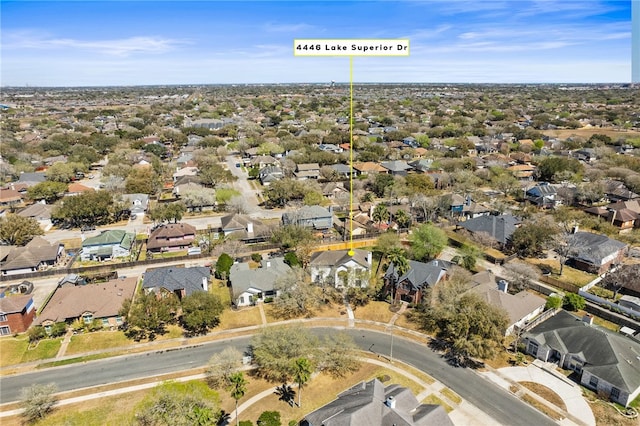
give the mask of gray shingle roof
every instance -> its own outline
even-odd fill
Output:
[[[555,349],[564,354],[581,354],[586,361],[583,370],[588,371],[618,388],[629,392],[633,392],[640,387],[640,343],[623,335],[597,327],[588,325],[576,317],[564,311],[560,311],[559,313],[535,327],[524,336],[532,338],[537,342]]]
[[[285,263],[283,257],[276,258],[266,259],[261,260],[261,267],[257,269],[250,269],[248,263],[237,263],[232,265],[229,276],[229,280],[231,284],[233,292],[233,298],[235,299],[240,295],[250,289],[254,289],[260,292],[264,292],[273,291],[275,283],[277,279],[292,269]]]
[[[625,248],[626,244],[616,240],[611,239],[604,235],[587,232],[578,232],[570,236],[571,240],[572,251],[570,257],[590,264],[599,266],[604,263],[605,258],[616,254]]]
[[[435,260],[425,263],[409,260],[409,270],[403,275],[398,278],[398,273],[393,263],[390,264],[385,274],[385,278],[393,278],[394,281],[399,283],[406,281],[411,284],[414,290],[417,290],[426,286],[429,287],[434,286],[438,281],[442,273],[447,271],[453,265],[449,262],[439,260]]]
[[[482,216],[468,220],[459,224],[463,228],[473,233],[484,232],[488,234],[501,244],[506,244],[520,222],[520,220],[511,215],[501,215],[497,216],[491,215],[486,216]]]
[[[143,288],[148,289],[152,289],[155,293],[162,289],[172,292],[183,290],[187,296],[197,291],[203,291],[203,280],[209,280],[211,273],[209,267],[194,267],[184,268],[171,266],[169,267],[163,267],[146,271],[143,282]]]
[[[347,262],[352,259],[363,267],[368,269],[370,266],[367,261],[368,256],[370,252],[364,250],[356,249],[353,256],[349,255],[347,250],[324,251],[318,252],[314,252],[309,263],[310,266],[326,266],[337,267]]]

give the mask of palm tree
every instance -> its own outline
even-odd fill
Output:
[[[407,212],[403,210],[399,210],[394,214],[394,219],[400,229],[408,229],[411,223],[411,219]]]
[[[372,219],[379,224],[388,221],[390,215],[385,205],[383,204],[378,204],[374,209],[372,215]]]
[[[409,262],[403,249],[398,247],[395,247],[391,249],[387,255],[387,259],[392,263],[397,274],[398,279],[406,273],[410,268]],[[392,303],[395,299],[395,290],[398,284],[397,280],[396,282],[393,282],[392,293]]]
[[[298,384],[298,407],[301,407],[301,391],[304,384],[309,381],[313,370],[310,360],[306,358],[303,357],[296,359],[293,365],[293,377],[294,381]]]
[[[247,390],[246,386],[248,382],[245,380],[243,372],[234,372],[229,377],[229,383],[228,389],[231,393],[231,396],[235,401],[236,426],[240,425],[239,424],[238,413],[238,402],[245,394]]]

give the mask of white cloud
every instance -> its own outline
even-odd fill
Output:
[[[133,54],[146,53],[163,53],[171,51],[182,45],[190,44],[188,40],[171,39],[157,36],[141,36],[118,39],[96,40],[83,40],[71,38],[59,38],[41,35],[25,32],[19,32],[11,34],[5,34],[2,49],[39,49],[43,50],[60,49],[89,50],[97,53],[118,56],[129,56]]]

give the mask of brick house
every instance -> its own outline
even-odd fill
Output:
[[[176,223],[174,224],[168,224],[160,226],[151,232],[147,245],[147,250],[155,253],[186,250],[195,241],[196,233],[196,228],[190,224],[182,223]]]
[[[33,322],[36,312],[32,296],[30,295],[20,295],[18,296],[13,296],[0,298],[0,336],[8,335],[12,334],[25,332]]]

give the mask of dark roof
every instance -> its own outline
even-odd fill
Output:
[[[301,424],[315,426],[388,426],[395,425],[400,426],[453,425],[444,408],[438,405],[424,405],[420,404],[410,390],[395,384],[385,387],[377,378],[367,382],[362,382],[345,391],[338,395],[337,399],[307,415]],[[394,409],[385,404],[389,397],[393,397],[395,405]]]
[[[513,216],[508,214],[506,215],[500,215],[496,216],[492,215],[484,216],[473,218],[459,224],[463,228],[473,233],[484,232],[488,234],[501,244],[506,244],[520,222],[520,220]]]
[[[640,387],[640,343],[621,334],[615,333],[605,329],[589,325],[565,311],[560,311],[559,313],[530,330],[524,337],[531,338],[541,344],[557,350],[563,354],[579,354],[586,361],[583,370],[587,371],[606,381],[619,389],[629,392],[633,392]]]
[[[381,166],[393,172],[400,172],[412,169],[412,167],[404,161],[400,160],[395,160],[391,161],[387,161],[380,163]]]
[[[193,236],[195,239],[196,228],[190,224],[184,223],[165,224],[152,231],[149,237],[147,245],[147,249],[155,249],[165,247],[178,247],[188,245],[193,241],[193,238],[186,239],[185,236]]]
[[[392,278],[394,281],[399,283],[405,281],[409,282],[415,291],[425,286],[429,287],[435,285],[439,281],[441,274],[451,268],[452,264],[450,262],[439,260],[435,260],[425,263],[409,260],[409,270],[403,275],[398,278],[398,273],[393,262],[390,264],[385,274],[385,278]]]
[[[617,254],[621,250],[625,249],[627,245],[619,241],[611,239],[604,235],[587,232],[578,232],[571,235],[571,244],[572,248],[570,256],[571,258],[594,265],[602,265],[607,257]]]
[[[184,290],[187,296],[197,291],[204,291],[203,280],[209,280],[211,273],[209,267],[194,267],[184,268],[171,266],[169,267],[163,267],[146,271],[143,282],[143,288],[152,290],[157,293],[161,288],[171,292]]]

